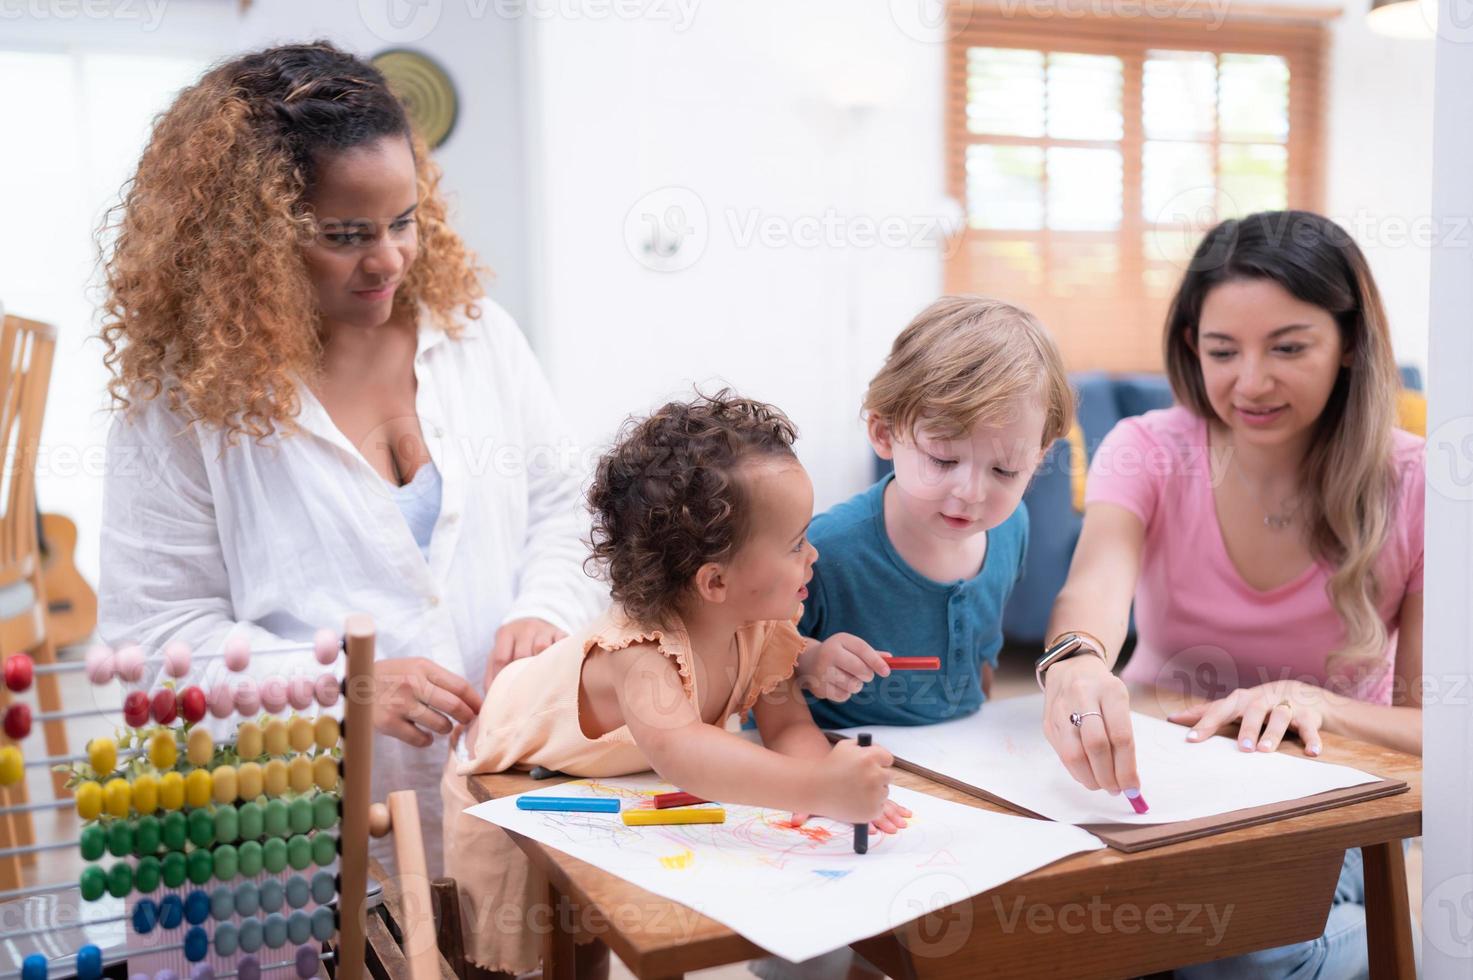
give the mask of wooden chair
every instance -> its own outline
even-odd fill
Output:
[[[36,531],[35,474],[55,346],[55,327],[6,314],[0,334],[0,458],[5,466],[0,472],[0,657],[26,651],[39,666],[56,662],[56,654],[47,629],[47,609]],[[0,817],[0,844],[26,845],[35,842],[30,813],[14,813]],[[59,684],[55,675],[43,673],[35,677],[36,695],[41,712],[61,711]],[[56,720],[44,723],[45,753],[52,756],[68,754],[64,722]],[[19,785],[0,791],[0,806],[23,804],[29,800],[25,779]],[[19,876],[19,859],[0,860],[0,883]],[[59,799],[66,795],[64,776],[52,773],[53,791]],[[0,712],[9,701],[9,693],[0,686]],[[37,748],[26,747],[28,759],[36,756]]]

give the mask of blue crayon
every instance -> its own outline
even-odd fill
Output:
[[[613,798],[572,797],[563,797],[539,795],[524,795],[517,798],[517,807],[522,810],[545,811],[616,813],[620,812],[620,800]]]

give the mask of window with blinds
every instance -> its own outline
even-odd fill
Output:
[[[1205,231],[1219,220],[1266,209],[1321,207],[1320,90],[1325,31],[1320,24],[1256,23],[1209,28],[1203,21],[1009,16],[954,7],[965,19],[949,50],[948,163],[950,192],[965,205],[966,223],[946,262],[947,289],[1003,297],[1035,311],[1057,336],[1071,370],[1160,370],[1160,325],[1188,258]]]

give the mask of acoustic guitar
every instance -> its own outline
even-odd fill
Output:
[[[48,604],[48,631],[56,649],[85,643],[91,636],[97,623],[97,596],[76,567],[74,558],[78,535],[76,525],[67,517],[57,514],[38,514],[38,541],[42,562],[41,576]]]

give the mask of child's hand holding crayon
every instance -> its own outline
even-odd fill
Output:
[[[834,702],[846,701],[877,675],[888,676],[891,670],[882,654],[876,651],[862,638],[848,633],[837,633],[820,642],[812,641],[799,657],[797,672],[802,686],[817,697]]]

